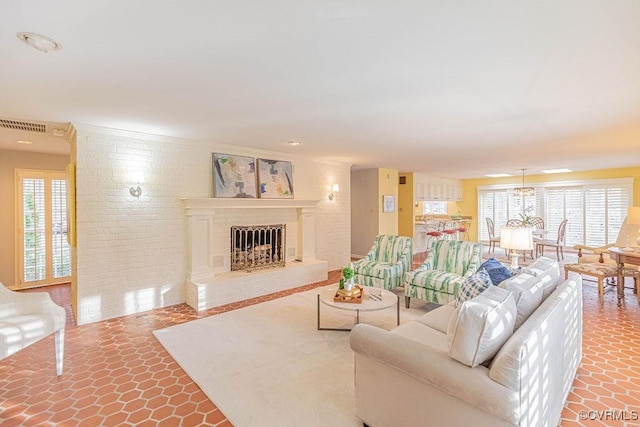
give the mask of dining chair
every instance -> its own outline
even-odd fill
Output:
[[[495,248],[496,244],[500,242],[500,235],[496,236],[495,231],[495,227],[494,222],[491,218],[487,217],[486,218],[487,226],[489,238],[489,248],[488,252],[491,253],[492,251],[495,252]]]
[[[523,227],[523,221],[519,219],[510,219],[506,221],[505,227],[515,228],[518,227]]]
[[[535,229],[544,229],[545,227],[545,223],[543,218],[539,217],[531,217],[530,221],[529,222],[530,226]]]
[[[544,256],[544,250],[545,246],[554,247],[556,248],[557,259],[560,260],[560,259],[564,260],[563,247],[565,244],[566,228],[568,220],[564,219],[560,224],[558,230],[557,239],[539,239],[536,243],[536,255]]]
[[[533,235],[533,239],[534,245],[537,245],[537,242],[541,240],[542,238],[545,227],[544,219],[540,217],[534,216],[529,219],[529,224],[532,229]],[[534,255],[533,249],[531,252],[531,256],[533,259]]]

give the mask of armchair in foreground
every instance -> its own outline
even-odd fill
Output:
[[[482,260],[482,244],[465,241],[453,241],[441,240],[434,243],[424,263],[415,270],[406,273],[403,280],[405,291],[405,304],[408,309],[411,298],[417,298],[429,302],[440,304],[447,304],[455,299],[460,286],[466,277],[474,274],[481,264]]]
[[[64,309],[52,301],[48,293],[44,292],[30,293],[15,292],[8,289],[0,281],[0,360],[5,358],[29,346],[55,332],[55,354],[57,375],[61,375],[63,370],[64,337],[66,318],[66,314]]]
[[[413,239],[409,237],[393,235],[378,235],[375,239],[372,247],[368,254],[363,258],[353,262],[353,267],[355,275],[355,282],[361,285],[381,288],[389,290],[401,286],[402,277],[405,272],[409,271],[412,265],[413,249]]]

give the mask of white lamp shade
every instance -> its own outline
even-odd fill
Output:
[[[501,232],[500,247],[505,249],[522,250],[533,250],[533,242],[532,231],[530,227],[502,227]]]
[[[628,223],[631,224],[636,224],[636,225],[640,224],[640,207],[629,207],[628,210]]]

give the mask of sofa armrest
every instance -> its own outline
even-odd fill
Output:
[[[518,408],[519,397],[517,393],[490,379],[488,375],[488,369],[482,366],[471,368],[456,361],[444,353],[436,351],[421,343],[370,325],[357,324],[350,334],[350,344],[353,351],[416,378],[432,387],[506,421],[517,424],[521,413],[513,408]]]

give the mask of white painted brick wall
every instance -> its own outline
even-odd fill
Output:
[[[294,189],[296,199],[319,199],[316,222],[317,258],[327,260],[330,271],[350,262],[350,220],[349,165],[317,161],[283,154],[215,144],[199,143],[155,136],[77,125],[77,238],[78,323],[82,324],[184,302],[185,298],[185,271],[186,221],[181,198],[212,197],[212,153],[217,152],[292,161],[294,168]],[[143,171],[142,195],[139,200],[129,194],[129,187],[134,186],[130,175],[136,171]],[[329,201],[327,196],[333,183],[338,183],[341,190],[336,201]],[[288,240],[295,237],[294,226],[287,229]]]

